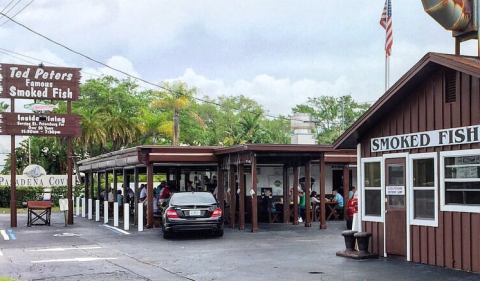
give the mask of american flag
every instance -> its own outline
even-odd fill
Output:
[[[385,4],[380,21],[380,25],[386,30],[386,37],[385,46],[386,56],[390,56],[393,43],[393,38],[392,17],[392,11],[391,0],[385,0]]]

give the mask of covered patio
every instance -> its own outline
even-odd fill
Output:
[[[250,223],[252,232],[258,231],[259,221],[259,198],[268,190],[279,203],[289,207],[283,208],[278,220],[284,223],[299,224],[299,201],[292,198],[298,198],[298,187],[301,179],[304,179],[305,205],[305,226],[310,227],[315,216],[310,203],[310,194],[312,190],[318,191],[320,199],[320,210],[326,210],[326,181],[330,190],[343,185],[344,198],[348,198],[349,187],[356,178],[352,173],[356,173],[356,152],[352,150],[334,150],[331,146],[313,145],[281,145],[250,144],[230,147],[150,146],[140,146],[113,152],[78,162],[80,172],[85,173],[85,187],[82,216],[99,221],[102,215],[105,223],[109,223],[109,204],[107,199],[109,192],[120,190],[124,197],[128,192],[127,186],[133,190],[133,203],[122,201],[124,213],[133,209],[133,224],[139,223],[138,216],[143,217],[143,207],[139,206],[140,184],[145,183],[147,188],[146,211],[146,227],[154,227],[154,185],[164,179],[179,192],[190,191],[186,186],[188,181],[195,182],[195,190],[214,191],[224,215],[230,226],[245,229],[246,222]],[[327,228],[325,211],[319,211],[320,230]],[[327,179],[327,174],[340,174],[341,183]],[[116,205],[113,209],[114,217],[123,216]],[[128,216],[123,219],[126,230],[130,222]],[[121,177],[121,184],[117,181]]]

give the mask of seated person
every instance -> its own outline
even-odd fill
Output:
[[[344,206],[344,199],[337,190],[333,190],[332,193],[334,197],[333,200],[333,202],[336,202],[337,204],[335,207],[335,208],[340,215],[340,217],[342,217]]]

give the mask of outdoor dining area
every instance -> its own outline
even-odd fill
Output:
[[[356,177],[356,152],[351,150],[333,150],[331,146],[309,145],[283,145],[249,144],[230,147],[192,147],[140,146],[111,153],[80,161],[79,170],[85,174],[85,186],[82,205],[87,214],[83,216],[100,221],[106,212],[107,218],[103,221],[108,224],[111,216],[124,217],[123,203],[131,202],[128,208],[129,222],[139,223],[148,227],[154,227],[159,214],[156,190],[160,184],[159,175],[168,182],[175,192],[188,192],[194,190],[190,185],[203,177],[211,179],[215,184],[205,185],[204,191],[213,192],[222,209],[226,223],[231,227],[243,230],[247,226],[253,232],[257,231],[260,223],[291,223],[295,225],[304,223],[308,228],[314,221],[318,221],[321,229],[326,229],[328,220],[341,220],[345,204],[335,199],[335,191],[345,198]],[[118,194],[124,198],[116,212],[108,200],[109,193]],[[144,200],[144,210],[139,210],[140,200]],[[141,198],[143,186],[145,198]],[[145,218],[143,222],[139,217]]]

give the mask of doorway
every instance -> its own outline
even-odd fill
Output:
[[[406,162],[405,158],[387,158],[385,161],[385,244],[386,242],[385,248],[387,255],[406,256],[406,204]]]

